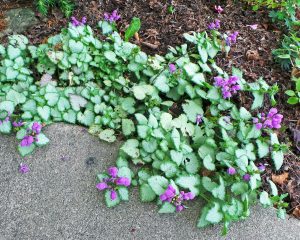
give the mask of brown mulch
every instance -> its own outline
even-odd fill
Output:
[[[99,20],[103,19],[103,13],[117,9],[122,16],[122,20],[118,24],[119,29],[125,29],[133,17],[139,17],[142,23],[142,27],[139,33],[140,41],[145,43],[140,46],[144,51],[150,54],[158,53],[165,54],[169,46],[175,46],[183,43],[182,33],[193,31],[202,31],[207,29],[208,23],[217,18],[221,21],[221,32],[230,31],[239,31],[238,41],[228,57],[221,56],[216,59],[218,66],[230,73],[231,66],[242,69],[246,80],[252,82],[262,76],[269,84],[278,84],[280,90],[276,96],[278,109],[284,116],[284,127],[278,132],[279,138],[290,146],[290,151],[285,157],[284,165],[281,171],[276,172],[271,167],[271,163],[267,161],[268,166],[263,178],[265,183],[264,188],[268,189],[267,184],[267,179],[272,179],[277,185],[281,193],[289,192],[288,202],[290,203],[288,212],[300,218],[300,161],[299,157],[300,151],[297,147],[296,135],[300,129],[300,107],[288,105],[284,91],[293,87],[290,77],[291,73],[283,70],[274,61],[271,51],[279,46],[283,33],[277,26],[271,23],[267,11],[260,11],[254,12],[245,5],[235,1],[191,0],[110,0],[97,1],[87,0],[76,0],[76,8],[73,15],[79,18],[86,16],[90,25],[96,27]],[[43,42],[50,36],[60,32],[62,26],[67,26],[68,19],[64,18],[58,9],[53,9],[47,19],[36,13],[41,23],[29,29],[26,34],[34,44]],[[238,101],[244,105],[249,106],[249,96],[240,95]],[[225,11],[219,15],[214,11],[214,4],[223,6]],[[265,113],[272,106],[267,99],[264,106]],[[168,8],[172,2],[175,13],[169,13]],[[258,29],[254,30],[246,25],[258,24]],[[28,4],[28,0],[18,1]],[[1,27],[1,11],[0,13],[0,29]],[[281,183],[279,179],[283,179]]]

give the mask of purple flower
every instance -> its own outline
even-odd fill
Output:
[[[186,208],[183,204],[183,201],[186,201],[191,200],[195,198],[195,195],[191,192],[189,192],[185,193],[184,191],[180,191],[180,193],[178,194],[176,194],[176,190],[171,186],[173,185],[168,185],[168,186],[164,193],[160,195],[160,200],[163,202],[167,202],[171,203],[176,207],[176,211],[179,212],[185,209]]]
[[[110,194],[111,200],[115,200],[117,198],[117,194],[116,190],[121,186],[129,187],[131,183],[130,179],[126,177],[119,177],[117,176],[118,172],[118,168],[116,167],[110,167],[107,171],[109,175],[108,177],[103,178],[101,182],[96,185],[96,188],[101,191],[106,189],[110,191]]]
[[[31,129],[32,129],[32,130],[35,134],[39,134],[41,132],[42,126],[42,125],[37,122],[34,122]]]
[[[96,187],[98,189],[101,191],[108,188],[108,187],[107,183],[103,182],[101,182],[97,184]]]
[[[170,65],[169,63],[169,69],[170,73],[174,74],[172,73],[176,72],[177,69],[175,64],[171,63]]]
[[[196,123],[198,126],[201,122],[202,124],[202,115],[201,114],[197,114],[196,117]]]
[[[229,46],[230,46],[234,43],[236,43],[237,37],[239,33],[240,32],[235,31],[235,32],[229,35],[226,39],[226,45]]]
[[[251,175],[250,174],[246,174],[243,176],[243,180],[246,181],[250,181]]]
[[[32,145],[31,144],[35,141],[34,140],[33,136],[25,136],[22,140],[20,144],[22,148],[23,147],[27,147]]]
[[[266,168],[261,162],[258,167],[258,168],[260,172],[264,172]]]
[[[283,117],[283,115],[282,114],[278,114],[278,110],[275,108],[271,108],[268,114],[260,113],[257,118],[253,118],[253,122],[258,130],[263,129],[261,128],[277,129],[281,128],[281,124]]]
[[[130,179],[129,179],[125,177],[121,177],[117,179],[116,184],[119,185],[126,186],[126,187],[130,186],[130,183],[131,185]]]
[[[215,7],[214,7],[216,11],[217,12],[219,13],[217,14],[221,14],[222,13],[224,9],[220,6],[216,6],[215,4]]]
[[[28,166],[28,165],[21,163],[19,167],[19,172],[23,174],[25,174],[29,172],[30,170]]]
[[[236,169],[232,167],[230,167],[227,169],[227,173],[230,175],[232,175],[236,174]]]
[[[111,14],[107,13],[108,12],[104,13],[104,19],[105,21],[109,21],[111,23],[118,21],[121,17],[118,13],[117,10],[114,10]]]
[[[220,20],[216,19],[215,20],[215,21],[210,23],[208,26],[208,29],[211,30],[216,30],[220,28]]]
[[[84,16],[81,21],[77,20],[73,15],[71,18],[71,21],[72,25],[76,27],[81,26],[86,24],[87,20],[86,16],[85,18]]]
[[[24,123],[21,119],[19,122],[15,122],[15,121],[12,123],[13,127],[20,127],[24,125]]]
[[[115,167],[110,167],[108,170],[109,175],[114,178],[116,178],[118,173],[118,169]]]
[[[223,98],[226,99],[230,98],[234,94],[242,88],[238,85],[238,77],[236,76],[232,76],[227,79],[225,79],[219,76],[215,77],[214,76],[215,83],[213,84],[217,87],[220,87],[222,91]]]
[[[115,200],[117,197],[117,192],[115,190],[111,190],[110,192],[110,196],[111,200]]]

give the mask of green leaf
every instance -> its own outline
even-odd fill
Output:
[[[199,44],[198,46],[198,50],[200,57],[202,61],[202,63],[206,63],[208,59],[208,54],[206,50],[207,49],[202,48]]]
[[[143,100],[146,96],[147,95],[151,95],[154,91],[154,90],[153,86],[149,85],[137,85],[135,86],[134,86],[132,90],[133,90],[133,93],[136,99],[141,100]]]
[[[105,21],[100,21],[98,24],[98,26],[102,29],[102,33],[105,35],[106,35],[112,32],[113,31],[113,27],[112,26],[109,22]]]
[[[4,101],[0,102],[0,111],[6,111],[12,113],[14,112],[14,107],[15,109],[14,103],[11,101]]]
[[[155,192],[152,189],[147,183],[143,183],[145,184],[140,185],[140,198],[142,202],[150,202],[155,200],[156,196]]]
[[[63,112],[69,109],[70,108],[70,104],[68,100],[64,97],[60,97],[57,105],[59,111],[62,112]]]
[[[272,157],[273,162],[276,170],[279,170],[281,167],[283,163],[284,156],[282,151],[273,151],[271,155]]]
[[[32,143],[31,145],[26,147],[22,147],[19,145],[18,144],[18,149],[22,157],[26,156],[30,154],[34,151],[35,147],[34,143],[33,145]]]
[[[116,141],[116,136],[113,134],[115,133],[113,129],[106,129],[102,131],[101,132],[99,135],[99,137],[100,139],[111,143]]]
[[[135,102],[134,98],[128,97],[127,98],[123,98],[121,104],[121,105],[123,109],[124,110],[129,113],[132,114],[135,112],[135,107],[134,109]]]
[[[298,97],[289,97],[287,103],[291,104],[292,105],[299,103],[300,101]]]
[[[185,156],[185,158],[184,163],[185,161],[185,168],[187,172],[191,174],[195,174],[199,171],[200,167],[200,162],[196,155],[197,154],[191,153]]]
[[[37,139],[36,144],[38,146],[44,146],[48,144],[49,143],[49,139],[42,133],[40,133],[37,137],[38,141]]]
[[[192,100],[186,100],[187,103],[182,105],[183,110],[186,114],[190,122],[195,123],[197,114],[203,115],[203,111],[202,106],[200,101]]]
[[[120,198],[117,193],[117,198],[115,200],[111,200],[110,194],[110,190],[106,190],[105,193],[105,201],[106,205],[108,208],[113,207],[119,204],[120,202]]]
[[[181,176],[177,178],[176,179],[176,184],[186,189],[188,189],[192,192],[197,196],[199,193],[200,177],[197,175],[192,175],[188,176]]]
[[[172,140],[177,151],[178,149],[179,151],[180,145],[180,134],[176,128],[174,128],[172,132],[172,136],[171,134]]]
[[[19,74],[19,72],[15,70],[11,67],[9,67],[6,69],[6,73],[5,73],[7,80],[12,80],[16,79]]]
[[[291,97],[295,96],[295,92],[292,90],[288,90],[284,92],[286,93],[285,94]]]
[[[239,168],[245,172],[247,172],[247,169],[246,169],[249,163],[246,150],[242,149],[238,149],[235,151],[236,159],[236,164],[237,164]]]
[[[202,182],[201,180],[203,186],[207,191],[212,192],[212,190],[218,187],[218,184],[214,182],[212,182],[210,178],[205,176],[203,176],[202,178]]]
[[[285,209],[280,208],[278,209],[277,210],[277,217],[284,220],[285,219],[286,211]]]
[[[83,112],[85,113],[79,112],[77,114],[77,118],[78,122],[86,126],[90,126],[94,123],[95,115],[93,111],[87,109]]]
[[[118,189],[118,195],[119,195],[121,200],[124,201],[128,201],[129,199],[129,192],[127,188],[125,187],[119,186]]]
[[[219,177],[220,185],[215,188],[211,191],[214,197],[223,200],[225,199],[225,186],[224,181],[221,176]]]
[[[152,138],[148,141],[144,140],[142,142],[142,146],[145,152],[146,151],[148,153],[154,153],[157,148],[158,144],[157,146],[157,142],[156,139]]]
[[[263,106],[264,97],[264,93],[260,93],[259,91],[254,91],[253,94],[254,99],[253,103],[251,107],[251,111],[252,110],[259,108]]]
[[[135,131],[135,127],[133,121],[130,119],[122,119],[122,131],[125,136],[129,136],[131,133]]]
[[[164,74],[160,74],[156,79],[154,83],[154,86],[159,90],[164,93],[166,93],[170,91],[170,88],[168,84],[168,80],[166,76]]]
[[[72,94],[70,92],[69,96],[71,105],[74,111],[80,111],[80,107],[81,108],[85,107],[87,103],[88,103],[86,99],[78,95]]]
[[[210,224],[210,222],[206,220],[206,217],[208,213],[209,209],[206,205],[203,209],[202,207],[201,215],[199,219],[198,220],[197,227],[200,228],[204,227]]]
[[[153,176],[148,179],[148,183],[149,185],[155,193],[156,195],[160,195],[164,193],[166,189],[169,184],[169,182],[165,177],[157,175]]]
[[[10,133],[12,129],[12,125],[10,121],[3,121],[0,125],[0,132],[6,134]]]
[[[231,191],[236,195],[239,195],[247,192],[248,190],[248,184],[244,182],[238,182],[234,183],[231,187]]]
[[[170,153],[171,158],[179,167],[183,161],[183,153],[173,150],[171,150]]]
[[[256,141],[258,148],[258,152],[259,158],[262,158],[268,155],[269,153],[269,145],[265,142],[262,141],[258,139],[257,141],[256,139]]]
[[[112,62],[115,63],[119,62],[118,61],[117,57],[116,59],[116,55],[113,51],[107,50],[109,51],[105,51],[104,54],[104,55],[106,58],[107,59]]]
[[[251,119],[252,116],[250,112],[248,111],[243,107],[241,107],[239,113],[240,111],[240,115],[241,119],[246,120],[246,121]]]
[[[121,150],[122,150],[129,156],[133,158],[138,158],[140,154],[138,147],[139,145],[139,141],[135,139],[130,139],[128,140],[122,145]]]
[[[163,129],[167,130],[165,131],[170,131],[172,128],[172,115],[168,113],[164,112],[163,112],[160,117],[160,123]]]
[[[164,172],[166,177],[171,178],[176,175],[177,170],[178,172],[177,166],[174,162],[168,161],[164,161],[160,166],[160,170]]]
[[[37,107],[37,111],[39,115],[44,121],[48,121],[50,116],[50,112],[51,110],[49,106],[46,106],[42,107]]]
[[[213,160],[212,158],[209,154],[205,156],[203,160],[204,167],[209,170],[212,171],[216,170],[215,169],[215,163],[214,165]]]
[[[18,92],[12,89],[6,94],[6,100],[11,101],[16,105],[24,103],[26,100],[26,96],[25,98],[24,94]]]
[[[200,68],[199,65],[198,65],[194,63],[190,62],[190,63],[185,64],[183,68],[189,77],[193,77],[198,71],[199,73]]]
[[[205,218],[205,220],[211,223],[219,223],[223,218],[223,214],[219,211],[220,209],[220,204],[215,202],[214,205],[214,207],[208,210],[207,214]]]
[[[159,213],[174,213],[176,211],[176,207],[172,204],[168,202],[164,202],[160,209],[159,208]]]
[[[139,18],[134,17],[131,22],[128,28],[126,29],[125,34],[125,41],[127,41],[134,36],[134,34],[138,32],[139,31],[141,26],[141,22]]]
[[[57,93],[46,93],[45,96],[46,101],[47,99],[47,103],[48,105],[53,107],[54,106],[55,106],[58,101],[59,97],[59,94]]]
[[[260,203],[265,207],[271,206],[272,204],[272,203],[267,192],[265,191],[264,191],[260,193]]]
[[[273,184],[275,183],[270,180],[268,180],[270,185],[272,195],[274,196],[278,196],[278,190],[275,184]]]
[[[7,54],[9,58],[10,59],[12,60],[20,56],[21,54],[21,50],[18,48],[11,45],[8,45],[7,50]]]
[[[79,41],[75,41],[74,39],[70,39],[69,42],[69,47],[71,51],[71,52],[76,53],[80,53],[82,52],[84,47],[83,43]]]
[[[69,123],[75,124],[76,122],[76,112],[71,109],[69,109],[68,112],[64,113],[63,116],[63,120]]]

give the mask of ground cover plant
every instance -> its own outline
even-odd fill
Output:
[[[140,26],[140,22],[136,17],[125,31],[124,38],[117,32],[117,22],[120,18],[118,11],[105,14],[103,20],[98,24],[103,34],[101,40],[95,36],[92,29],[86,24],[87,18],[78,19],[73,18],[67,29],[63,29],[60,34],[50,37],[47,42],[36,46],[28,45],[28,39],[22,35],[10,36],[8,45],[0,48],[1,59],[0,78],[1,83],[0,102],[1,119],[0,132],[5,133],[15,132],[20,142],[18,148],[22,156],[29,154],[37,147],[45,146],[50,141],[42,132],[44,126],[53,122],[64,122],[83,125],[89,127],[89,132],[108,142],[114,142],[120,134],[125,138],[115,165],[108,169],[107,173],[99,174],[97,188],[105,193],[106,204],[111,207],[128,200],[128,186],[139,185],[141,201],[146,202],[156,201],[160,208],[159,213],[171,213],[184,210],[186,201],[203,199],[207,202],[202,210],[197,226],[202,227],[223,221],[225,234],[230,222],[246,218],[249,214],[249,206],[258,199],[265,206],[277,205],[278,216],[283,218],[285,211],[284,195],[280,196],[274,183],[269,179],[271,194],[261,190],[261,175],[265,170],[264,159],[271,158],[275,169],[279,170],[283,162],[283,156],[286,146],[279,143],[275,129],[280,129],[283,117],[274,106],[266,111],[259,110],[266,99],[276,105],[274,86],[270,86],[261,78],[249,84],[244,78],[242,70],[232,67],[228,73],[218,66],[214,59],[219,54],[228,54],[237,41],[239,33],[235,31],[224,33],[218,32],[221,22],[216,20],[209,23],[209,30],[197,33],[184,34],[187,43],[170,49],[166,55],[148,55],[128,40],[135,35]],[[235,99],[240,92],[252,94],[253,98],[252,104],[248,109],[236,103]],[[20,172],[29,172],[25,165],[21,165]],[[138,166],[138,171],[130,170],[133,164]],[[36,79],[33,74],[41,77]]]

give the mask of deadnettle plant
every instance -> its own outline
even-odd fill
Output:
[[[172,185],[168,185],[168,186],[164,193],[160,195],[160,200],[163,202],[167,202],[172,204],[176,207],[176,211],[179,212],[187,208],[183,203],[184,203],[184,201],[192,200],[196,197],[195,196],[192,192],[189,192],[185,193],[184,191],[180,191],[179,194],[177,194],[175,189]]]
[[[215,82],[215,86],[220,87],[222,91],[222,95],[224,99],[226,99],[231,98],[233,94],[237,93],[241,88],[239,84],[236,82],[239,80],[237,76],[232,76],[227,79],[222,78],[222,77],[219,76],[214,78]]]
[[[278,112],[277,108],[271,108],[268,114],[262,113],[259,114],[257,118],[253,118],[253,122],[255,125],[256,129],[260,130],[261,129],[277,129],[281,128],[281,124],[283,117],[283,115],[278,113]]]
[[[118,197],[118,190],[122,187],[129,187],[131,183],[131,181],[129,178],[121,176],[120,178],[118,175],[119,169],[116,167],[110,167],[107,172],[109,174],[103,177],[102,176],[100,183],[99,182],[96,186],[96,188],[101,191],[106,190],[109,192],[110,199],[111,201],[115,201]]]
[[[31,146],[34,142],[38,142],[40,140],[38,139],[40,132],[41,134],[42,125],[40,123],[36,122],[34,122],[31,127],[32,128],[27,128],[26,133],[26,135],[22,140],[20,144],[21,147],[27,147]]]

